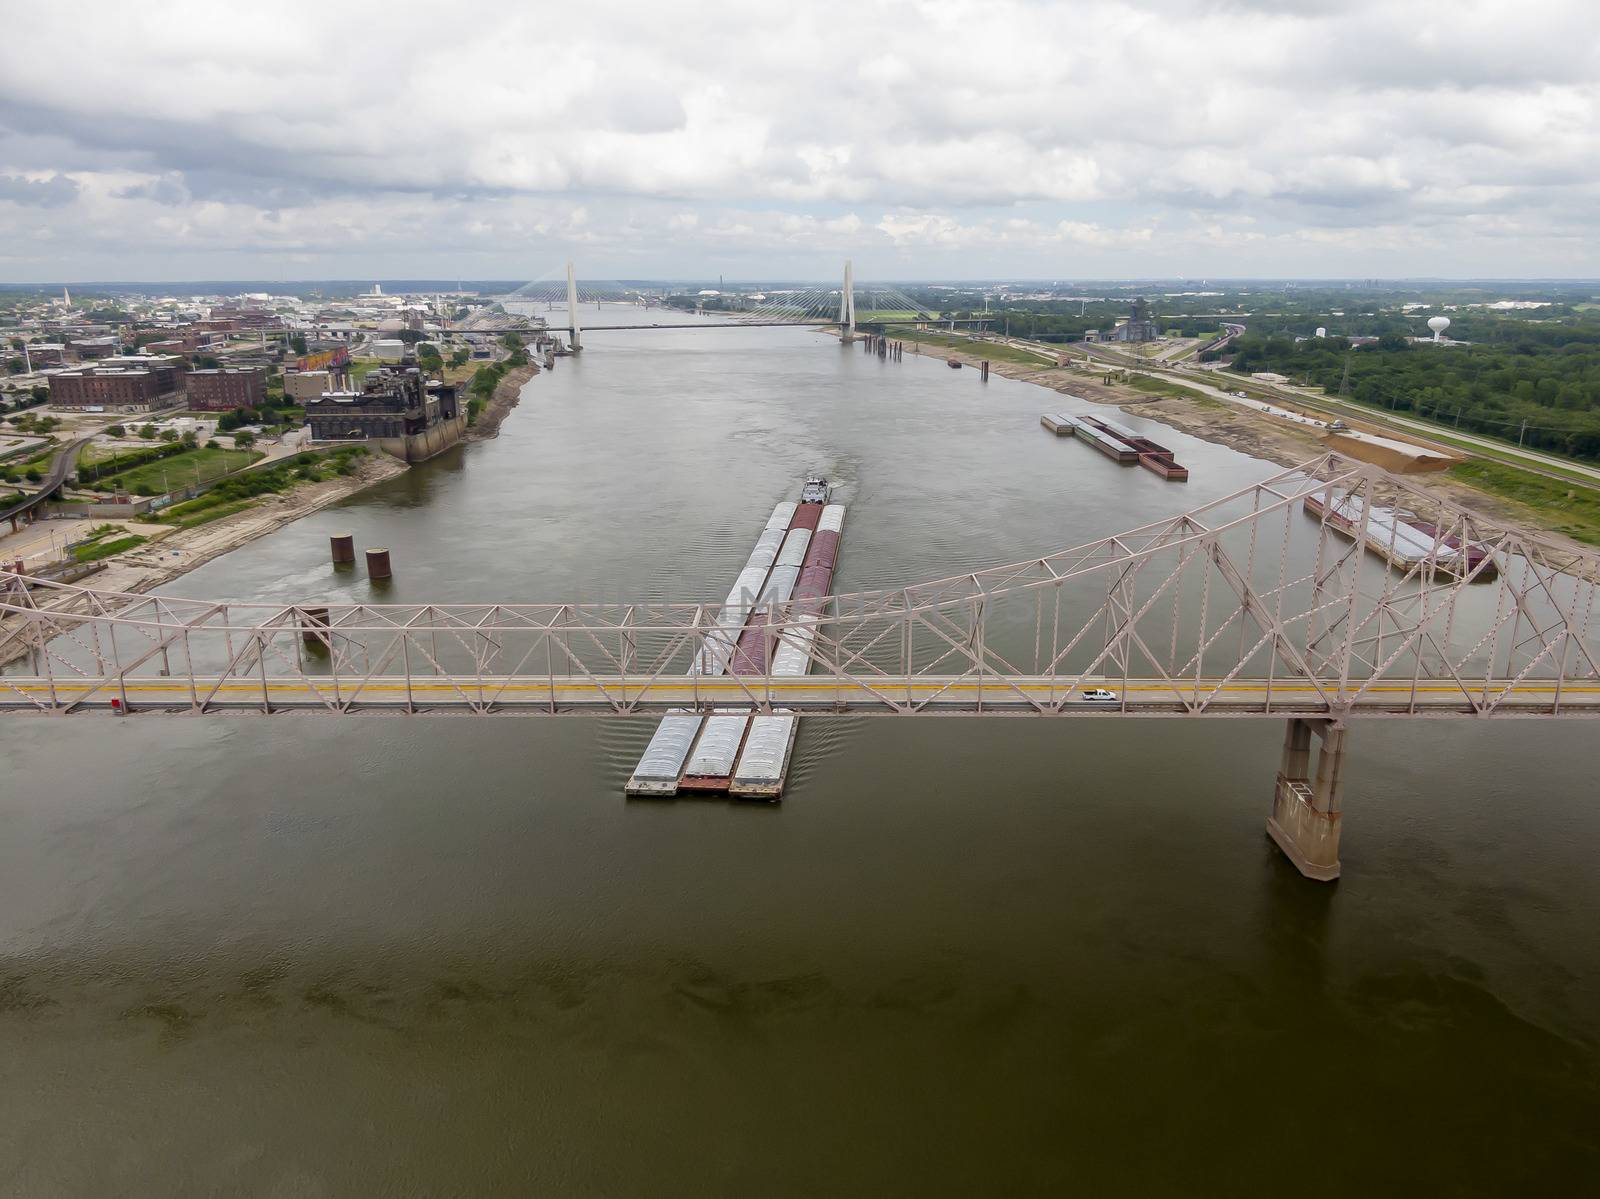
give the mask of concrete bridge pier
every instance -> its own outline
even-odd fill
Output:
[[[1334,720],[1289,719],[1267,832],[1305,877],[1321,881],[1333,881],[1340,876],[1339,849],[1343,768],[1346,746],[1347,727]],[[1313,774],[1311,767],[1311,745],[1313,732],[1321,741]]]

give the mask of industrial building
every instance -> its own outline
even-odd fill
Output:
[[[207,411],[229,411],[239,408],[255,408],[265,402],[267,371],[265,367],[215,369],[191,371],[188,376],[188,405],[191,409]]]
[[[1123,342],[1146,342],[1155,340],[1160,336],[1156,326],[1151,318],[1148,302],[1142,297],[1134,300],[1129,319],[1116,327],[1108,336],[1108,340]]]
[[[325,393],[336,390],[336,374],[328,370],[315,370],[301,371],[286,369],[284,373],[284,391],[286,398],[298,402],[302,402],[319,399]]]
[[[348,390],[330,391],[304,404],[313,442],[373,441],[386,452],[408,462],[422,461],[461,441],[466,426],[455,386],[427,380],[416,367],[384,367],[367,374],[360,391]]]
[[[75,339],[68,344],[70,349],[80,361],[94,361],[117,355],[121,348],[120,338],[116,336],[99,337]]]
[[[119,355],[102,359],[96,366],[55,374],[49,377],[50,404],[64,408],[141,413],[177,406],[185,400],[187,364],[181,356]]]

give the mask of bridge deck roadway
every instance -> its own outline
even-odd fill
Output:
[[[1454,682],[1386,680],[1364,688],[1353,680],[1347,700],[1338,695],[1338,681],[1278,680],[1202,680],[1177,687],[1162,679],[1085,681],[1082,686],[1108,686],[1118,694],[1116,702],[1084,700],[1067,679],[1034,677],[976,679],[971,676],[849,679],[823,675],[742,679],[625,677],[378,676],[371,679],[313,676],[138,677],[124,681],[0,676],[0,712],[64,713],[69,712],[181,712],[312,710],[336,714],[369,712],[641,715],[679,709],[701,712],[782,709],[815,714],[1121,716],[1600,716],[1600,683],[1549,680],[1491,681],[1486,692],[1480,680],[1468,696]]]

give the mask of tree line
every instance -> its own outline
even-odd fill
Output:
[[[1471,334],[1472,345],[1446,346],[1418,343],[1399,333],[1386,333],[1375,343],[1356,348],[1344,337],[1306,338],[1250,330],[1231,346],[1233,369],[1246,373],[1270,371],[1358,402],[1430,419],[1447,425],[1585,459],[1600,459],[1600,321],[1531,322],[1469,317],[1449,329],[1450,336]]]

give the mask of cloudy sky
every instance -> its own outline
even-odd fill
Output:
[[[737,3],[385,4],[9,3],[0,25],[0,281],[550,276],[570,255],[586,277],[831,277],[852,256],[858,278],[1600,275],[1600,5],[1591,0],[1276,0],[1093,2]]]

